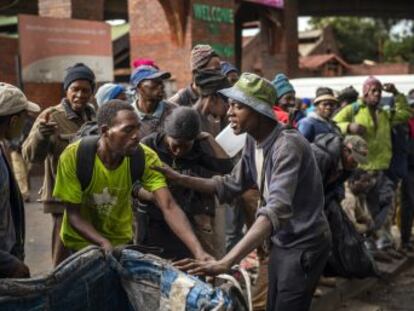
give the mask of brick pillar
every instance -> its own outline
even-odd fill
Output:
[[[200,43],[211,44],[224,59],[234,61],[234,13],[232,0],[129,0],[128,4],[130,27],[130,37],[131,59],[142,57],[152,58],[163,70],[170,71],[175,79],[178,87],[183,87],[191,81],[190,58],[190,53],[193,46]]]
[[[261,32],[249,42],[243,49],[242,67],[243,71],[255,72],[269,79],[273,79],[276,73],[285,73],[290,79],[298,75],[298,42],[297,19],[297,0],[285,0],[284,9],[274,9],[263,6],[256,6],[257,14],[259,17]],[[241,9],[248,10],[252,8],[248,6]]]
[[[104,16],[104,0],[95,0],[91,1],[81,0],[38,0],[39,16],[49,17],[72,18],[76,19],[97,20],[103,20]]]
[[[292,78],[298,75],[298,61],[299,57],[298,50],[298,0],[285,0],[284,17],[284,27],[283,46],[286,48],[281,51],[286,54],[286,67],[285,71],[289,78]]]
[[[290,78],[294,78],[298,73],[298,31],[297,29],[298,25],[297,18],[298,20],[297,9],[297,0],[284,0],[284,9],[275,15],[281,22],[281,27],[275,27],[273,33],[273,39],[275,43],[273,53],[268,53],[263,61],[264,65],[263,71],[265,76],[270,79],[273,79],[276,73],[285,73]]]

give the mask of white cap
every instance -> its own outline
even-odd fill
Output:
[[[32,102],[28,101],[26,97],[21,90],[14,86],[8,83],[0,82],[0,116],[5,116],[15,114],[20,112],[24,110],[31,112],[37,112],[41,111],[40,106]]]

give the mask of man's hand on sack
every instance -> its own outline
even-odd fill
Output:
[[[177,268],[183,271],[196,276],[215,276],[230,271],[231,265],[221,260],[207,260],[187,259],[183,259],[172,264]]]
[[[110,253],[113,249],[113,247],[111,243],[107,240],[106,239],[102,239],[102,240],[99,245],[104,251],[105,253],[105,255]]]

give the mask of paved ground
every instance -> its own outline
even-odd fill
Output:
[[[344,311],[350,310],[355,311],[405,311],[414,310],[414,267],[412,264],[411,267],[406,270],[390,281],[381,283],[376,287],[371,289],[362,295],[345,303],[345,305],[339,310]]]
[[[51,231],[52,225],[51,216],[43,213],[42,204],[35,201],[38,197],[37,193],[41,183],[40,178],[34,177],[36,178],[32,178],[32,189],[31,196],[32,202],[26,203],[25,207],[26,217],[26,257],[25,262],[29,267],[33,276],[41,274],[51,270],[52,266],[51,259],[50,243],[51,239]]]

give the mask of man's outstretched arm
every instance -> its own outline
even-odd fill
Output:
[[[235,245],[226,256],[219,260],[212,260],[208,261],[185,259],[176,263],[176,267],[180,269],[196,275],[217,275],[229,271],[231,267],[239,262],[262,243],[271,233],[272,229],[272,225],[269,219],[265,216],[259,216],[240,242]]]
[[[157,205],[161,210],[163,214],[165,220],[174,233],[179,237],[192,253],[196,259],[205,260],[210,260],[214,258],[205,252],[200,243],[195,235],[189,222],[185,214],[175,201],[167,187],[163,187],[153,192],[154,197],[156,201]]]
[[[199,192],[212,194],[215,193],[216,189],[215,183],[213,179],[209,178],[204,178],[185,175],[178,172],[174,170],[170,167],[166,165],[162,165],[164,166],[159,166],[151,167],[155,170],[163,173],[166,178],[170,181],[179,185],[183,187],[192,189]]]

